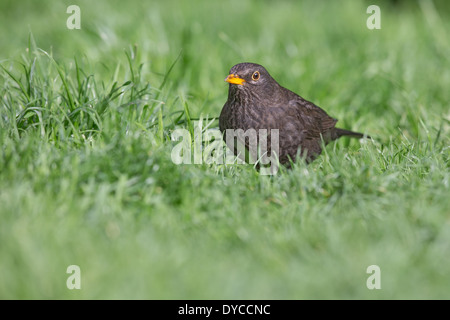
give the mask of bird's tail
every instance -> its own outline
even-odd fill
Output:
[[[366,138],[371,139],[371,137],[367,135],[361,133],[355,132],[348,130],[337,128],[336,129],[337,138],[339,138],[343,136],[346,136],[358,138]]]

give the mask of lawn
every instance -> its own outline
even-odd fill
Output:
[[[450,5],[445,1],[255,1],[96,1],[23,1],[3,0],[0,5],[1,54],[0,60],[0,299],[450,299],[450,40]],[[341,139],[329,145],[317,160],[308,165],[299,161],[289,170],[282,169],[274,176],[261,175],[251,164],[174,164],[170,153],[178,143],[172,135],[177,128],[193,131],[200,121],[204,130],[218,128],[218,116],[227,97],[228,85],[223,81],[232,65],[246,61],[263,64],[279,83],[317,104],[339,120],[338,126],[372,135],[372,140]],[[368,30],[366,8],[373,3],[381,8],[381,29]],[[74,4],[80,7],[81,29],[67,29],[67,6]],[[81,290],[67,288],[67,267],[79,265]],[[368,289],[368,266],[378,265],[381,289]]]

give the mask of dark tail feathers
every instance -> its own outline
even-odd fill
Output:
[[[339,138],[343,136],[346,136],[358,138],[366,138],[371,139],[371,137],[367,135],[365,135],[361,133],[355,132],[348,130],[337,128],[336,129],[335,133],[336,131],[337,138]]]

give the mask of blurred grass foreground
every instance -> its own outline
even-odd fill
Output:
[[[76,1],[2,1],[0,5],[1,52],[0,57],[0,299],[414,299],[450,299],[450,202],[449,198],[450,94],[450,4],[445,1],[280,1],[147,1]],[[375,141],[352,141],[344,139],[328,146],[323,154],[309,166],[300,162],[274,176],[262,176],[250,165],[201,164],[177,165],[171,161],[171,151],[178,142],[171,138],[175,129],[184,128],[193,132],[196,120],[202,120],[203,130],[217,127],[217,118],[227,97],[228,87],[223,80],[233,64],[246,61],[263,64],[279,83],[321,106],[345,128],[369,133]],[[367,7],[374,4],[380,7],[381,29],[367,29]],[[67,29],[68,7],[75,4],[80,8],[80,29]],[[81,289],[68,287],[72,264],[79,267]],[[367,285],[373,264],[379,267],[380,290]]]

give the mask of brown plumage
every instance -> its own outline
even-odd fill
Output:
[[[241,63],[232,67],[229,76],[224,80],[230,83],[228,98],[222,110],[219,120],[220,129],[223,133],[227,129],[241,129],[245,131],[249,129],[279,129],[279,152],[278,156],[280,163],[289,166],[290,160],[295,161],[298,153],[304,156],[307,162],[313,161],[322,151],[322,141],[326,144],[343,136],[362,138],[363,134],[335,127],[337,120],[329,116],[324,110],[289,90],[279,85],[261,65],[250,63]]]

